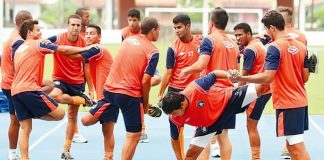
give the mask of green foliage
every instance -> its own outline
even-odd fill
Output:
[[[319,8],[314,9],[314,17],[315,21],[318,25],[319,28],[323,28],[324,26],[324,6],[322,6]]]

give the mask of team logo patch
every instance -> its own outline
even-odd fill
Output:
[[[205,104],[204,101],[201,100],[197,102],[197,106],[201,108],[204,107]]]
[[[226,49],[227,48],[233,48],[234,46],[231,42],[227,41],[223,41],[223,43]]]
[[[208,129],[207,127],[203,127],[201,128],[203,133],[205,133],[209,130]]]
[[[298,53],[299,50],[300,49],[295,46],[291,46],[288,48],[288,52],[292,54],[294,54]]]

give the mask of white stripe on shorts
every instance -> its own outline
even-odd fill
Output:
[[[303,134],[299,134],[297,135],[293,135],[285,136],[287,141],[288,141],[289,145],[292,145],[300,143],[304,141]]]
[[[211,138],[217,133],[215,132],[202,136],[195,137],[191,139],[191,143],[189,144],[195,145],[199,147],[204,148],[208,145],[211,140]]]
[[[254,100],[258,98],[256,91],[256,85],[254,83],[250,83],[249,85],[248,83],[248,87],[243,101],[241,108],[242,108],[254,101]]]

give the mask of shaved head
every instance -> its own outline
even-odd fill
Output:
[[[17,28],[21,28],[20,27],[23,23],[24,21],[29,20],[33,18],[30,12],[25,10],[22,10],[18,12],[15,17],[15,23]]]

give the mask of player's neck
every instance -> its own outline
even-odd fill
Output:
[[[67,36],[67,37],[70,42],[74,42],[77,41],[78,37],[79,36],[74,36],[68,33]]]
[[[283,38],[287,36],[287,33],[284,31],[277,31],[277,32],[274,36],[274,40],[279,40],[277,39]]]
[[[221,29],[215,28],[216,27],[212,28],[211,34],[212,32],[212,34],[217,33],[221,33],[225,34],[225,31]]]
[[[140,31],[140,27],[135,28],[134,30],[130,29],[131,32],[134,33],[138,33]]]
[[[193,39],[193,35],[190,33],[187,34],[183,36],[184,37],[179,38],[182,42],[187,43],[191,42]]]

